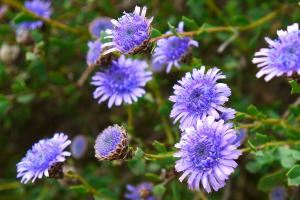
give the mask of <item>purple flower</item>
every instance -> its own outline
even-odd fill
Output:
[[[137,99],[145,94],[145,90],[143,88],[150,79],[151,81],[151,72],[145,70],[148,66],[145,61],[138,60],[126,59],[123,54],[117,61],[112,61],[110,68],[101,72],[97,72],[92,78],[91,84],[97,86],[97,87],[93,94],[95,99],[99,99],[98,104],[108,99],[108,107],[111,108],[114,104],[117,106],[121,105],[123,101],[129,104],[137,101]]]
[[[103,44],[103,47],[108,47],[110,48],[103,53],[106,54],[116,51],[126,54],[135,53],[139,51],[143,50],[148,43],[150,37],[151,27],[151,23],[153,18],[148,19],[145,17],[147,8],[145,7],[141,8],[136,6],[133,13],[126,13],[125,11],[123,16],[117,20],[111,20],[114,26],[112,30],[106,32],[109,34],[106,38],[111,38],[113,42],[110,42]]]
[[[236,138],[236,131],[232,127],[232,123],[224,123],[224,120],[215,121],[215,117],[209,116],[202,121],[198,119],[196,128],[192,127],[185,129],[186,134],[182,134],[181,141],[174,146],[181,150],[173,155],[181,159],[176,161],[175,168],[177,172],[184,172],[178,180],[183,181],[187,176],[188,178],[187,182],[191,190],[199,190],[200,184],[201,183],[203,188],[208,192],[211,192],[211,188],[216,191],[225,186],[225,182],[237,166],[236,160],[242,153],[237,149],[238,145],[233,143]]]
[[[128,185],[127,186],[128,193],[125,194],[125,198],[127,199],[134,200],[155,200],[154,196],[152,195],[153,185],[153,184],[148,182],[144,182],[136,186]]]
[[[86,137],[82,135],[77,135],[72,141],[71,148],[71,152],[73,157],[77,159],[78,159],[82,158],[86,151],[88,146],[88,142]]]
[[[168,74],[170,72],[173,65],[178,68],[180,68],[179,62],[188,54],[191,47],[191,46],[195,46],[198,47],[198,42],[188,37],[184,37],[182,38],[175,36],[171,36],[171,37],[158,40],[157,45],[157,46],[154,51],[153,57],[153,61],[152,61],[154,66],[160,66],[164,65],[168,66],[166,70]],[[183,32],[184,23],[180,22],[177,30],[179,33]],[[166,34],[171,33],[169,30]]]
[[[272,190],[270,194],[269,193],[270,200],[286,200],[287,198],[287,193],[285,188],[281,186],[277,186],[279,187],[276,187],[273,189]]]
[[[260,51],[255,53],[255,56],[252,61],[261,69],[256,75],[258,79],[259,78],[265,75],[265,81],[270,81],[273,77],[277,76],[281,76],[284,74],[291,77],[293,73],[300,75],[300,36],[299,27],[297,23],[294,24],[287,27],[287,31],[281,30],[277,31],[278,39],[272,40],[267,37],[265,39],[269,45],[269,48],[264,48],[260,49]]]
[[[39,16],[46,18],[50,18],[51,12],[52,14],[51,5],[51,1],[35,0],[31,0],[33,1],[25,1],[24,6],[25,8]],[[23,22],[17,25],[17,28],[20,29],[31,29],[31,30],[39,28],[43,25],[43,22],[40,20],[36,20],[38,21],[29,21]]]
[[[126,155],[128,152],[128,139],[127,134],[124,128],[120,126],[116,125],[112,126],[109,126],[99,134],[96,140],[94,148],[95,148],[95,157],[99,159],[99,161],[104,160],[108,160],[123,159]]]
[[[205,74],[205,67],[203,65],[200,69],[193,69],[193,73],[187,73],[178,83],[174,85],[174,95],[169,98],[174,104],[170,115],[174,120],[174,124],[180,119],[180,127],[183,131],[186,127],[195,126],[197,121],[202,119],[209,115],[213,116],[218,120],[221,116],[222,112],[227,111],[227,108],[223,107],[223,104],[227,101],[231,93],[230,89],[226,84],[222,83],[216,83],[220,79],[224,79],[225,77],[218,68],[214,68],[210,69]],[[227,118],[231,116],[232,115],[227,115]]]
[[[68,140],[68,136],[61,133],[56,133],[53,138],[40,140],[39,142],[34,144],[31,149],[27,151],[26,155],[17,165],[17,178],[22,178],[20,182],[25,184],[31,180],[34,182],[36,178],[40,178],[44,175],[48,178],[50,171],[51,167],[52,167],[58,163],[63,163],[66,158],[64,157],[72,155],[67,151],[65,151],[65,148],[70,145],[71,141]]]
[[[109,29],[109,30],[113,28],[113,24],[111,23],[111,19],[107,17],[96,17],[89,25],[89,31],[92,36],[96,38],[99,38],[101,36],[101,32]]]
[[[98,65],[100,62],[101,55],[102,51],[102,44],[100,40],[97,40],[93,42],[91,41],[89,41],[88,44],[89,49],[87,54],[86,61],[88,66],[91,67]]]
[[[220,115],[220,119],[225,120],[223,121],[227,121],[235,118],[236,111],[234,109],[230,108],[225,108]]]

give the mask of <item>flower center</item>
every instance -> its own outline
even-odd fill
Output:
[[[172,37],[167,40],[169,40],[168,43],[167,47],[165,51],[168,59],[171,61],[180,60],[185,53],[187,52],[189,45],[188,46],[189,40],[189,38],[183,38],[183,39],[176,37]]]
[[[287,46],[282,48],[279,53],[280,54],[275,57],[275,62],[280,69],[281,67],[281,70],[299,70],[300,68],[300,49],[298,48],[300,45],[300,41],[297,41]]]
[[[215,93],[215,89],[208,84],[204,84],[202,85],[196,86],[191,92],[189,96],[187,98],[187,104],[189,108],[190,109],[194,112],[199,113],[197,114],[202,114],[202,113],[207,111],[209,107],[216,95]]]
[[[145,188],[141,188],[139,191],[139,194],[141,198],[146,198],[150,196],[150,191],[149,190]]]
[[[107,156],[111,151],[115,150],[116,146],[119,144],[121,137],[121,133],[117,130],[109,129],[111,130],[107,130],[107,132],[102,133],[102,134],[99,139],[98,148],[97,150],[100,155],[103,156]]]

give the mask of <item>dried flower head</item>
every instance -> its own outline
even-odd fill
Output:
[[[299,25],[296,23],[287,27],[287,31],[281,30],[277,31],[278,39],[274,40],[267,37],[265,39],[269,45],[269,48],[264,48],[260,49],[260,51],[255,53],[255,56],[252,61],[261,69],[256,75],[258,79],[259,78],[265,75],[265,81],[270,81],[274,77],[281,76],[285,74],[288,76],[292,76],[294,73],[300,75],[300,36]]]
[[[147,47],[150,38],[151,28],[151,23],[153,18],[148,19],[145,17],[147,8],[143,6],[142,10],[139,6],[136,6],[133,13],[126,13],[125,11],[123,16],[117,20],[111,20],[114,26],[112,30],[106,32],[109,34],[107,37],[112,39],[112,41],[107,43],[103,44],[103,47],[110,47],[103,53],[106,54],[116,51],[126,54],[134,54],[143,51]]]
[[[95,157],[100,160],[98,161],[105,160],[114,160],[121,159],[125,158],[128,152],[128,137],[126,131],[123,127],[116,125],[112,126],[109,126],[99,134],[96,140],[94,148],[95,148]]]
[[[154,51],[153,57],[153,61],[152,61],[154,66],[167,66],[166,70],[168,74],[171,70],[172,66],[174,66],[178,68],[180,68],[180,64],[179,63],[188,55],[190,50],[192,46],[194,46],[198,47],[198,42],[188,37],[184,37],[182,38],[175,36],[171,36],[171,37],[158,40],[157,45],[157,46]],[[178,26],[177,32],[179,33],[183,32],[184,24],[183,22],[180,22]],[[166,34],[171,33],[169,30]]]
[[[237,148],[238,144],[233,142],[236,140],[236,131],[232,127],[232,123],[224,123],[224,120],[215,121],[215,117],[209,116],[202,121],[198,119],[196,127],[192,127],[185,129],[186,133],[182,135],[180,142],[175,145],[175,147],[181,150],[173,155],[181,159],[176,161],[175,168],[177,172],[183,172],[182,176],[178,179],[181,181],[188,177],[187,181],[190,189],[199,191],[201,182],[203,188],[208,192],[211,192],[211,188],[216,191],[225,186],[225,182],[237,166],[236,159],[242,154]]]
[[[52,170],[65,161],[65,157],[71,155],[69,151],[65,151],[65,148],[70,145],[71,141],[68,140],[68,136],[61,133],[56,133],[53,138],[40,140],[39,142],[34,144],[31,149],[27,152],[25,157],[17,164],[17,178],[22,178],[21,182],[26,184],[28,181],[32,180],[33,183],[37,178],[42,178],[44,174],[47,178],[53,174],[52,178],[56,174],[57,170]]]

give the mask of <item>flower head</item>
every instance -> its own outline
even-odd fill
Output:
[[[96,38],[99,38],[101,35],[101,31],[104,31],[109,30],[113,28],[113,24],[111,23],[111,19],[107,17],[96,17],[89,25],[89,31],[92,36]]]
[[[125,194],[125,198],[127,199],[134,200],[153,200],[155,199],[153,195],[152,196],[153,184],[148,182],[144,182],[136,186],[128,185],[127,186],[128,193]]]
[[[265,39],[269,45],[269,48],[264,48],[260,49],[260,51],[255,53],[255,56],[252,62],[257,65],[261,70],[255,75],[259,78],[265,75],[265,81],[269,81],[276,76],[281,76],[285,74],[288,76],[292,76],[293,73],[296,73],[300,75],[300,36],[299,25],[296,23],[287,27],[287,31],[281,30],[277,31],[278,39],[272,40],[269,38],[265,38]]]
[[[174,156],[180,158],[180,159],[176,161],[175,168],[177,172],[183,172],[182,176],[178,179],[181,181],[188,177],[187,181],[190,189],[195,190],[199,190],[200,184],[201,183],[203,188],[208,192],[211,192],[211,188],[216,191],[225,186],[225,182],[237,166],[237,164],[234,160],[238,158],[242,153],[237,149],[238,145],[233,143],[236,139],[236,131],[232,127],[232,123],[224,123],[224,120],[215,121],[215,117],[209,116],[202,121],[199,120],[196,127],[192,127],[185,129],[185,133],[181,138],[180,142],[175,145],[175,147],[180,148],[179,152],[175,153]]]
[[[138,60],[126,59],[123,54],[117,61],[112,61],[110,68],[101,72],[97,72],[92,78],[91,84],[97,86],[96,90],[94,92],[94,98],[99,99],[98,104],[108,99],[108,105],[109,109],[114,104],[117,106],[121,105],[123,101],[129,104],[138,100],[137,99],[145,94],[145,90],[143,88],[150,79],[151,81],[151,72],[145,71],[148,66],[146,62]]]
[[[72,156],[77,159],[82,158],[85,153],[87,149],[88,145],[88,142],[86,137],[82,135],[77,135],[72,141],[71,148]]]
[[[17,178],[22,177],[21,182],[26,184],[28,181],[32,180],[33,183],[37,177],[40,179],[44,174],[47,178],[51,173],[51,169],[55,168],[55,166],[59,165],[65,161],[65,157],[71,155],[70,152],[65,151],[65,148],[70,145],[71,141],[68,140],[68,136],[61,133],[56,133],[53,138],[40,140],[39,142],[34,144],[31,149],[27,152],[25,157],[17,164]]]
[[[128,152],[128,139],[126,131],[123,127],[116,125],[112,126],[109,126],[98,135],[94,148],[95,148],[95,157],[99,159],[100,160],[108,160],[123,159],[126,155]]]
[[[195,126],[197,121],[202,119],[209,115],[211,115],[218,119],[221,117],[221,113],[228,110],[223,105],[228,99],[231,93],[230,89],[226,84],[222,83],[216,83],[220,79],[224,79],[225,77],[218,68],[214,68],[210,69],[205,74],[205,68],[203,65],[200,69],[194,69],[192,73],[187,73],[174,87],[174,95],[169,98],[174,104],[170,115],[174,120],[175,124],[180,119],[180,127],[182,130],[186,128],[191,126]],[[228,114],[227,118],[231,116]]]
[[[227,121],[235,118],[236,111],[234,109],[230,108],[225,108],[220,115],[220,119],[225,120],[223,121]]]
[[[86,61],[89,67],[95,66],[100,64],[101,55],[102,51],[102,44],[100,40],[97,40],[93,42],[91,41],[89,41],[88,44],[89,49],[87,54]]]
[[[198,47],[198,42],[188,37],[184,37],[182,38],[175,36],[171,36],[171,37],[158,40],[157,45],[157,46],[154,51],[153,58],[153,65],[156,66],[162,65],[166,65],[167,66],[166,70],[168,74],[171,70],[172,66],[174,66],[178,68],[180,67],[179,62],[183,60],[185,56],[189,53],[191,46],[195,46]],[[183,31],[184,23],[180,22],[177,29],[178,33],[184,32]],[[171,33],[170,31],[166,33]]]
[[[32,1],[27,0],[26,2],[25,0],[24,6],[25,8],[39,16],[46,18],[50,18],[51,12],[52,14],[51,5],[51,1],[36,0],[32,0]],[[43,22],[40,20],[36,20],[38,21],[28,21],[18,24],[18,29],[31,29],[31,30],[39,28],[43,25]]]
[[[133,54],[139,52],[143,50],[147,47],[150,36],[151,30],[151,23],[153,18],[148,19],[145,17],[147,8],[145,7],[141,8],[136,6],[133,13],[126,13],[125,11],[123,16],[117,20],[111,20],[114,26],[112,30],[106,32],[109,34],[107,37],[112,39],[112,42],[105,43],[103,46],[105,47],[109,47],[109,49],[103,53],[106,54],[116,51],[126,54]]]

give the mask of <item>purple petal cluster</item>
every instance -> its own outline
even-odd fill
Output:
[[[33,183],[38,177],[40,180],[43,176],[49,177],[49,169],[54,165],[58,163],[63,163],[66,158],[64,157],[72,155],[67,151],[65,151],[65,148],[70,145],[71,141],[68,140],[68,136],[61,133],[56,133],[53,138],[40,140],[39,142],[34,144],[31,149],[27,152],[25,157],[17,164],[17,178],[21,178],[21,182],[25,184],[32,179]]]
[[[260,51],[255,53],[255,57],[253,59],[253,63],[257,65],[260,70],[256,75],[258,79],[259,78],[265,75],[265,81],[270,81],[274,77],[281,76],[285,74],[288,76],[292,76],[294,74],[300,75],[300,38],[299,25],[296,23],[287,27],[287,31],[281,30],[277,31],[278,38],[275,41],[269,38],[265,38],[270,47],[260,49]]]
[[[91,67],[98,65],[100,62],[101,55],[102,51],[102,44],[100,40],[95,40],[97,41],[89,41],[88,44],[89,49],[86,57],[86,61],[88,66]]]
[[[128,193],[125,194],[125,198],[127,199],[134,200],[155,200],[154,196],[152,195],[153,185],[153,184],[148,182],[144,182],[136,186],[131,185],[127,185],[127,187]]]
[[[150,37],[151,29],[151,23],[153,18],[148,19],[145,17],[147,8],[145,7],[141,8],[136,6],[133,13],[126,13],[125,11],[123,16],[117,20],[111,20],[114,26],[112,30],[106,32],[109,34],[107,37],[112,39],[112,41],[104,44],[103,47],[110,47],[103,53],[106,54],[116,51],[126,54],[133,53],[138,49],[147,44]]]
[[[184,172],[178,180],[182,181],[187,177],[187,182],[191,190],[199,190],[201,185],[207,192],[211,192],[213,190],[217,191],[224,186],[226,181],[237,166],[236,159],[242,154],[237,148],[238,144],[233,142],[236,141],[236,132],[232,127],[232,123],[226,123],[222,120],[216,121],[213,116],[209,116],[202,121],[198,119],[197,126],[185,129],[180,141],[174,146],[180,150],[173,155],[180,159],[176,161],[175,168],[177,172]]]
[[[228,101],[228,98],[231,94],[231,90],[226,84],[222,83],[217,83],[218,80],[226,78],[224,77],[226,76],[222,74],[219,69],[215,67],[210,69],[205,73],[205,68],[203,65],[200,69],[194,69],[192,73],[187,73],[174,87],[174,95],[170,96],[170,101],[174,102],[171,112],[170,116],[174,119],[174,124],[180,119],[180,128],[183,130],[188,127],[195,126],[198,120],[201,120],[210,115],[218,119],[222,118],[223,119],[228,120],[234,117],[234,109],[229,109],[224,107],[224,103]]]
[[[95,157],[99,159],[100,160],[109,160],[122,159],[123,155],[124,157],[127,152],[128,146],[128,141],[127,134],[124,128],[120,126],[116,125],[107,127],[104,131],[103,131],[99,134],[96,140],[94,148],[95,148]]]
[[[50,18],[52,12],[51,7],[51,1],[35,0],[29,1],[29,0],[24,2],[24,6],[25,8],[39,16],[46,18]],[[31,29],[31,30],[39,28],[43,25],[43,22],[40,20],[36,20],[38,21],[28,21],[18,24],[18,29]]]
[[[96,38],[99,38],[101,34],[102,31],[111,30],[113,28],[113,24],[111,23],[111,19],[107,17],[96,17],[89,25],[89,31],[92,36]]]
[[[92,78],[91,84],[97,87],[93,94],[94,98],[97,99],[99,104],[104,101],[108,100],[108,106],[110,109],[113,105],[120,106],[124,102],[130,104],[137,101],[139,96],[140,97],[145,94],[145,90],[143,88],[150,79],[151,81],[151,72],[145,70],[148,66],[146,62],[140,60],[126,59],[123,54],[118,60],[112,61],[111,66],[107,69],[96,73]]]
[[[88,146],[88,142],[86,137],[82,135],[77,135],[72,141],[71,148],[71,152],[73,157],[77,159],[79,159],[83,157],[86,151]]]
[[[172,66],[174,66],[178,68],[180,68],[180,61],[188,54],[191,47],[194,46],[198,47],[198,42],[188,37],[184,37],[182,38],[175,36],[171,36],[171,37],[158,40],[157,45],[157,46],[154,51],[153,58],[153,65],[157,67],[158,66],[167,66],[166,70],[168,74],[171,70]],[[178,26],[177,32],[179,33],[183,32],[184,23],[180,22]],[[168,31],[167,34],[172,32]]]

